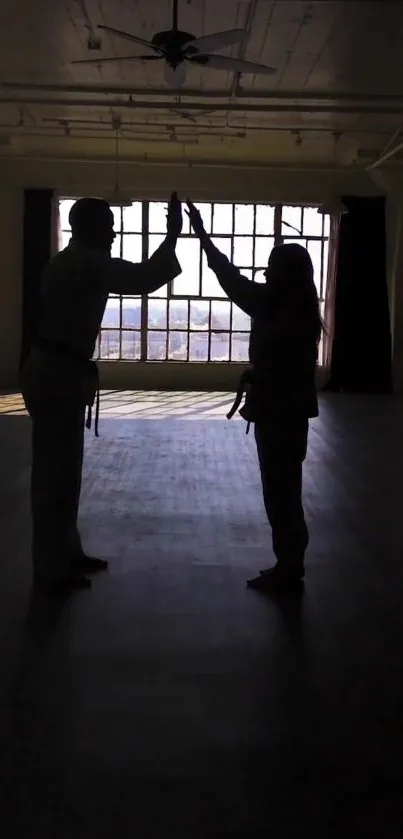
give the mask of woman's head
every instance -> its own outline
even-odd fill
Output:
[[[287,280],[301,284],[313,283],[313,265],[308,251],[300,245],[295,243],[276,245],[271,252],[265,274],[267,280],[270,284],[275,283],[283,286],[283,280],[287,285]]]
[[[317,327],[317,335],[319,340],[322,328],[318,297],[314,280],[314,272],[311,258],[306,248],[296,243],[290,243],[275,246],[270,255],[265,275],[266,279],[273,301],[277,305],[300,313],[301,318],[314,319]]]

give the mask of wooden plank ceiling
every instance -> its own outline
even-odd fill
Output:
[[[344,0],[316,2],[281,0],[179,0],[179,28],[198,36],[233,28],[246,28],[249,34],[246,44],[220,52],[276,67],[274,75],[242,75],[189,65],[184,85],[175,91],[164,81],[163,62],[136,62],[102,63],[101,58],[140,54],[142,48],[97,29],[103,23],[150,40],[155,33],[172,28],[172,0],[67,0],[63,3],[45,0],[15,0],[3,10],[0,31],[0,155],[66,156],[103,159],[115,155],[118,125],[119,155],[134,160],[200,161],[281,164],[356,165],[372,159],[401,128],[403,115],[401,48],[403,32],[403,3]],[[96,57],[101,60],[93,65],[73,65],[73,60]],[[100,39],[99,49],[88,50],[89,39]]]

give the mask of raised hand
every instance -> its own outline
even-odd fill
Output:
[[[203,221],[200,213],[192,202],[188,198],[186,201],[188,209],[186,212],[189,217],[192,228],[197,237],[201,237],[205,232]]]
[[[173,192],[171,196],[168,207],[167,218],[167,235],[175,240],[179,237],[182,230],[183,221],[182,216],[182,210],[181,203],[176,192]]]

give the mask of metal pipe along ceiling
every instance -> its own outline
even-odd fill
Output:
[[[184,99],[188,97],[198,99],[229,99],[229,90],[205,89],[183,89],[175,91],[164,88],[135,88],[129,85],[116,85],[108,87],[102,82],[102,87],[95,84],[59,84],[8,82],[1,82],[0,87],[4,90],[53,92],[57,94],[70,94],[119,95],[168,97],[174,100],[179,95]],[[274,89],[270,90],[249,89],[240,88],[233,93],[237,99],[274,100],[297,100],[301,102],[312,101],[322,101],[360,103],[394,103],[403,102],[403,94],[388,94],[348,93],[341,91],[307,91]],[[177,101],[173,101],[172,105],[177,105]]]
[[[357,116],[367,114],[380,114],[399,115],[403,114],[403,100],[399,105],[367,106],[354,106],[346,104],[316,105],[296,105],[291,103],[287,105],[255,104],[250,104],[239,102],[221,103],[214,109],[218,112],[279,113],[294,113],[315,114],[322,113],[345,114],[349,113]],[[11,105],[27,105],[36,104],[50,106],[95,108],[142,110],[167,110],[167,102],[144,102],[137,104],[129,100],[112,100],[96,101],[92,99],[51,99],[47,97],[38,97],[0,97],[0,104]],[[187,103],[186,110],[211,111],[211,104]]]

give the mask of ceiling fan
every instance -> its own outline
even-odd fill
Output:
[[[95,64],[128,61],[154,61],[163,60],[165,64],[165,80],[173,87],[177,87],[184,83],[186,76],[186,62],[195,66],[240,73],[262,74],[271,75],[276,72],[274,68],[236,58],[214,54],[216,50],[223,49],[245,41],[249,34],[245,30],[235,29],[196,38],[193,34],[181,31],[178,27],[178,0],[173,0],[173,21],[172,30],[156,33],[150,42],[132,34],[104,25],[97,27],[109,33],[153,51],[154,55],[121,56],[117,57],[77,60],[71,63],[76,64]]]

